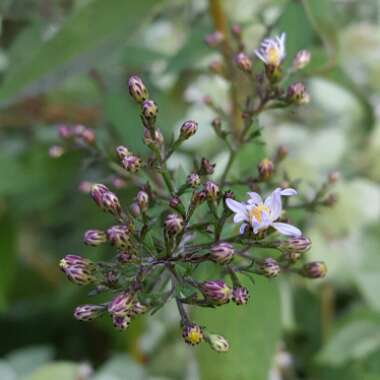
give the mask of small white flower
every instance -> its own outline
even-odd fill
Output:
[[[275,66],[279,66],[285,57],[286,56],[285,47],[285,43],[286,33],[280,34],[282,35],[271,38],[267,38],[262,41],[260,47],[255,50],[255,55],[267,65]]]
[[[298,236],[302,235],[301,231],[297,228],[287,223],[275,222],[280,218],[282,211],[282,203],[281,196],[292,196],[297,194],[296,190],[289,188],[285,189],[277,188],[263,201],[259,193],[251,192],[248,193],[249,197],[248,201],[245,203],[238,202],[230,198],[226,199],[226,204],[235,214],[233,219],[234,223],[239,223],[243,222],[240,227],[240,233],[243,233],[247,225],[251,225],[254,234],[256,234],[271,227],[275,228],[279,232],[284,235],[293,236]]]

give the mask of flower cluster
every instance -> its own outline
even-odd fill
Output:
[[[272,157],[263,157],[254,171],[241,178],[234,177],[230,169],[242,146],[248,144],[260,136],[260,131],[252,131],[253,119],[267,109],[305,103],[309,98],[302,83],[292,84],[286,92],[280,87],[285,53],[285,33],[276,38],[265,38],[254,54],[264,63],[264,72],[252,74],[260,68],[244,50],[239,29],[234,26],[232,36],[236,43],[225,44],[230,39],[218,32],[206,37],[206,42],[211,48],[220,49],[222,44],[225,63],[255,79],[254,98],[251,94],[240,117],[244,127],[229,132],[224,129],[223,115],[217,115],[212,122],[212,128],[229,153],[229,162],[218,179],[214,177],[215,164],[205,158],[195,160],[194,165],[183,182],[177,182],[167,164],[171,156],[187,140],[197,133],[198,123],[193,120],[184,121],[176,137],[167,143],[158,126],[158,106],[150,97],[147,89],[141,78],[136,75],[131,76],[128,83],[129,93],[140,109],[143,139],[148,154],[140,157],[123,145],[116,146],[114,157],[110,160],[97,145],[95,136],[83,127],[59,127],[62,140],[88,144],[97,156],[105,160],[118,179],[105,184],[82,184],[81,189],[89,194],[98,208],[109,215],[111,224],[104,230],[95,226],[84,233],[83,241],[88,247],[111,246],[114,252],[108,261],[95,261],[76,255],[67,255],[60,261],[60,267],[69,280],[78,285],[91,285],[91,295],[103,294],[106,302],[78,306],[74,313],[75,319],[89,321],[107,313],[118,330],[126,330],[132,319],[146,312],[154,313],[171,300],[177,304],[184,342],[194,345],[204,342],[218,352],[228,351],[229,343],[224,337],[209,332],[207,327],[196,324],[188,314],[188,307],[221,307],[231,302],[240,308],[249,302],[250,292],[243,284],[243,276],[253,280],[256,275],[272,279],[282,273],[292,273],[307,278],[323,278],[327,272],[323,262],[304,262],[312,242],[290,220],[292,207],[312,211],[324,206],[331,206],[329,190],[334,181],[332,174],[310,200],[302,196],[302,202],[289,200],[299,192],[298,182],[279,174],[278,168],[287,155],[287,148],[281,145]],[[200,278],[196,270],[202,263],[211,262],[219,271],[217,278]],[[309,62],[310,54],[302,50],[295,57],[289,73],[302,69]],[[126,205],[112,189],[127,187],[134,200]],[[236,196],[232,189],[240,194],[242,189],[248,190],[246,198]],[[209,98],[208,103],[218,114],[219,110]],[[264,200],[260,194],[269,194]]]

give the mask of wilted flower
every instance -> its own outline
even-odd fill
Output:
[[[79,320],[84,321],[90,321],[96,318],[102,314],[103,314],[106,309],[107,308],[103,305],[93,305],[90,304],[86,305],[81,305],[76,308],[74,312],[74,317]]]
[[[247,303],[249,299],[249,292],[247,288],[245,287],[235,287],[237,288],[233,288],[232,295],[232,300],[238,305],[242,305]]]
[[[259,48],[255,50],[255,53],[259,59],[263,61],[265,65],[275,66],[275,67],[279,66],[285,57],[286,54],[285,49],[285,43],[286,33],[280,34],[282,35],[271,38],[267,38],[263,40]]]
[[[205,297],[211,301],[217,304],[221,305],[226,303],[230,301],[232,294],[231,290],[223,280],[210,280],[202,283],[200,288]]]
[[[101,230],[87,230],[84,235],[84,239],[83,239],[85,244],[91,246],[97,246],[102,244],[106,242],[107,240],[107,236],[105,232]]]
[[[250,199],[245,203],[241,203],[229,198],[226,201],[227,206],[235,213],[234,218],[234,223],[239,223],[243,222],[240,228],[240,233],[244,233],[245,228],[247,225],[251,225],[254,234],[272,227],[282,234],[293,236],[299,236],[302,234],[299,229],[289,224],[285,223],[275,222],[280,218],[282,211],[282,205],[281,196],[291,196],[296,194],[296,190],[290,188],[286,189],[277,188],[266,198],[264,202],[259,194],[255,192],[248,193]]]
[[[234,250],[233,245],[227,242],[220,242],[212,247],[210,251],[210,255],[212,259],[212,260],[220,264],[225,264],[229,262],[232,258],[234,254]]]
[[[183,327],[182,335],[186,343],[193,345],[199,344],[203,339],[203,333],[202,329],[199,325],[193,324],[188,324]]]
[[[212,349],[217,352],[227,352],[229,349],[229,344],[228,342],[223,336],[215,334],[211,334],[206,337],[207,341]]]

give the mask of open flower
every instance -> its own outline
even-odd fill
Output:
[[[263,201],[259,193],[251,192],[248,193],[249,197],[248,201],[245,203],[238,202],[230,198],[226,199],[226,204],[235,214],[233,219],[234,223],[239,223],[243,222],[240,228],[240,233],[243,233],[247,225],[251,226],[254,234],[272,227],[282,234],[290,236],[301,236],[302,234],[298,228],[286,223],[276,222],[280,217],[282,212],[282,203],[281,196],[291,196],[296,194],[296,190],[289,188],[285,189],[277,188]]]
[[[271,38],[265,38],[261,43],[260,47],[254,51],[258,58],[263,61],[265,65],[275,66],[279,66],[285,57],[286,54],[285,49],[285,43],[286,33],[280,34],[282,35]]]

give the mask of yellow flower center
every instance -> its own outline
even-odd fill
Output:
[[[201,340],[202,342],[203,335],[201,331],[197,329],[193,328],[188,333],[187,337],[186,337],[188,342],[193,345],[198,344]]]
[[[262,216],[263,215],[261,215],[263,211],[267,213],[269,213],[269,208],[262,203],[261,203],[253,207],[249,212],[249,216],[252,222],[253,218],[255,218],[259,224],[260,222],[261,224]]]
[[[280,54],[279,49],[273,46],[274,47],[270,47],[267,51],[267,64],[275,66],[278,66],[280,63]]]

